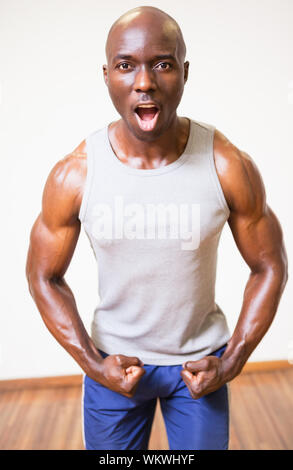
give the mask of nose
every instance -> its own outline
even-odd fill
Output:
[[[156,89],[156,85],[155,81],[154,72],[149,68],[145,66],[142,66],[137,72],[135,78],[134,89],[137,91],[145,92]]]

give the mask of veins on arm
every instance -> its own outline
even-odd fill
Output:
[[[288,263],[281,225],[275,214],[267,204],[265,187],[260,173],[253,159],[245,152],[239,150],[218,131],[215,133],[214,150],[215,163],[219,177],[230,211],[228,222],[234,239],[240,253],[250,269],[250,275],[244,293],[242,306],[238,321],[223,358],[230,358],[230,368],[238,373],[271,324],[275,314],[288,277]]]

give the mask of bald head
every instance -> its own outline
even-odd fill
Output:
[[[150,28],[157,31],[161,31],[163,35],[171,39],[174,38],[177,44],[178,54],[184,63],[186,52],[186,47],[181,30],[177,22],[169,15],[163,11],[155,7],[147,6],[142,6],[130,10],[125,13],[116,20],[111,27],[108,34],[105,49],[107,60],[109,62],[113,45],[113,42],[116,42],[120,35],[126,30],[131,27],[136,28]]]

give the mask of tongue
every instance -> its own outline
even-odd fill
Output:
[[[153,119],[156,114],[157,110],[154,106],[153,108],[139,108],[138,107],[137,112],[141,120],[149,121]]]

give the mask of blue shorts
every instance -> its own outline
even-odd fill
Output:
[[[89,450],[147,450],[157,399],[159,398],[166,429],[170,450],[195,450],[218,449],[227,450],[229,441],[229,393],[228,384],[225,384],[217,390],[196,400],[192,398],[189,391],[180,374],[183,365],[160,366],[148,364],[144,364],[145,373],[140,380],[134,396],[130,398],[109,389],[85,375],[83,385],[83,433],[85,448]],[[226,344],[209,355],[221,357],[226,348]],[[100,354],[104,357],[109,355],[99,349]]]

